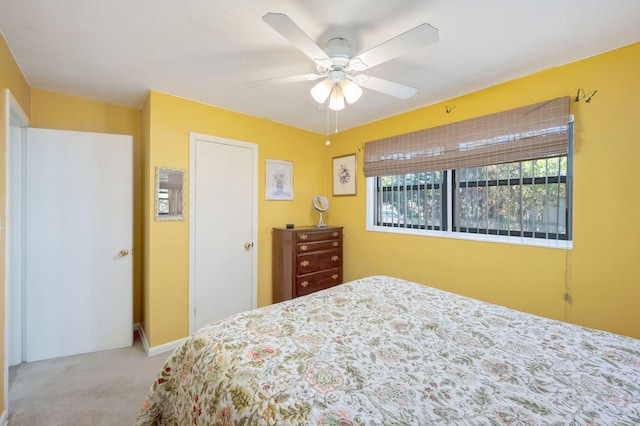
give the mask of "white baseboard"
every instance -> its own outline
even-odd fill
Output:
[[[138,331],[145,351],[149,357],[161,354],[165,352],[171,351],[180,346],[188,338],[183,338],[178,340],[154,347],[150,347],[142,326],[140,323],[134,323],[134,330]]]
[[[8,411],[9,410],[5,409],[0,417],[0,425],[5,426],[9,425],[8,424]]]

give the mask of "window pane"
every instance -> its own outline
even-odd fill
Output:
[[[512,185],[509,189],[510,208],[509,213],[509,231],[521,231],[521,215],[521,200],[520,185]]]
[[[441,191],[438,189],[431,189],[427,191],[427,200],[428,214],[426,220],[427,226],[434,228],[440,228],[441,224],[442,208],[442,202]]]
[[[543,238],[566,238],[566,175],[561,174],[566,168],[566,156],[561,158],[543,159],[524,162],[458,170],[457,174],[462,177],[457,184],[459,188],[457,204],[458,208],[455,219],[463,232],[496,234]]]
[[[510,167],[509,164],[501,164],[497,166],[498,170],[498,179],[502,179],[505,180],[509,178],[509,171]]]
[[[521,163],[510,163],[509,165],[508,163],[509,175],[509,179],[516,179],[520,178],[521,174]]]
[[[487,166],[487,179],[490,180],[495,180],[499,178],[499,166],[497,165],[490,165],[492,166]]]
[[[377,179],[376,225],[430,230],[451,229],[456,232],[506,235],[552,239],[567,239],[567,174],[568,162],[566,157],[544,159],[455,170],[452,178],[453,186],[446,198],[443,193],[448,172],[440,171],[381,177]],[[453,208],[453,226],[447,225],[443,203],[447,198],[452,199],[448,208]]]
[[[496,186],[492,186],[488,188],[488,222],[487,227],[489,230],[496,231],[499,229],[500,205],[500,188]]]
[[[428,173],[415,173],[393,176],[386,176],[378,179],[378,193],[382,195],[378,197],[382,202],[378,208],[377,221],[378,225],[424,229],[437,229],[441,226],[442,202],[441,190],[442,186],[440,180],[442,172],[430,172]]]

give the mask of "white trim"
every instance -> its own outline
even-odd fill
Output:
[[[501,243],[530,246],[563,249],[573,249],[573,241],[559,240],[549,240],[537,238],[531,238],[508,236],[485,234],[475,234],[447,231],[437,231],[421,229],[412,229],[391,227],[375,226],[373,218],[373,210],[372,205],[376,195],[375,178],[366,178],[367,183],[366,212],[366,231],[381,232],[396,234],[411,235],[474,241]],[[449,216],[450,224],[452,218]],[[451,207],[447,212],[451,212]]]
[[[148,341],[144,332],[143,326],[139,323],[134,323],[134,330],[138,331],[146,354],[150,357],[174,350],[184,343],[188,338],[183,338],[178,340],[161,345],[153,347],[149,347]]]
[[[148,341],[144,332],[144,330],[141,324],[142,323],[135,323],[133,329],[134,327],[134,331],[137,331],[140,337],[141,341],[142,344],[146,354],[150,353],[149,352],[149,348]]]
[[[252,253],[252,279],[251,306],[254,310],[257,306],[257,300],[258,288],[257,284],[258,224],[258,165],[259,161],[258,150],[258,145],[254,143],[240,141],[192,132],[189,133],[190,141],[189,188],[189,309],[189,332],[194,334],[195,330],[195,276],[195,247],[196,235],[195,224],[196,200],[194,195],[196,192],[195,176],[196,164],[196,141],[198,140],[215,143],[219,143],[251,149],[253,153],[253,172],[252,217],[252,225],[253,231],[252,240],[253,244]]]
[[[150,350],[149,343],[143,328],[141,324],[139,323],[135,323],[134,326],[134,330],[138,331],[142,343],[146,354],[149,356]]]
[[[20,105],[12,94],[9,89],[5,89],[8,93],[9,102],[10,120],[10,124],[14,126],[23,127],[27,127],[30,125],[30,121],[28,117],[22,109]]]
[[[13,234],[7,228],[5,242],[5,275],[4,279],[5,285],[4,316],[4,346],[3,363],[4,381],[3,385],[4,393],[4,410],[0,419],[0,423],[4,425],[8,424],[9,365],[9,351],[10,345],[9,338],[12,334],[11,327],[13,323],[11,317],[13,310],[11,306],[12,284],[11,286],[13,272],[11,267],[13,255],[12,249],[13,245]],[[13,216],[10,212],[13,203],[9,202],[9,196],[14,189],[14,180],[12,177],[13,168],[11,165],[13,160],[12,139],[11,127],[28,127],[30,123],[29,119],[9,89],[5,89],[5,117],[3,118],[5,122],[5,140],[6,144],[5,155],[6,202],[5,213],[5,220]],[[0,232],[6,224],[0,224]],[[19,190],[22,191],[21,183],[19,183]]]
[[[161,345],[149,348],[147,355],[150,357],[168,352],[174,350],[183,344],[188,338],[183,338],[178,340]]]
[[[473,241],[487,242],[509,244],[550,248],[565,249],[573,249],[573,242],[564,240],[550,240],[534,238],[480,234],[475,234],[446,231],[435,231],[419,229],[412,229],[389,227],[375,226],[368,223],[365,230],[369,231],[407,235],[415,235],[429,237],[444,238]]]
[[[6,268],[5,285],[7,289],[7,313],[9,337],[9,345],[8,360],[9,366],[18,364],[25,360],[24,347],[25,302],[24,293],[24,240],[25,236],[24,221],[24,162],[26,138],[26,128],[11,126],[10,131],[10,139],[7,144],[7,191],[6,198],[7,202],[6,221]]]

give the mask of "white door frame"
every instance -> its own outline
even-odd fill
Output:
[[[21,231],[23,214],[21,200],[17,204],[13,194],[22,194],[22,179],[15,179],[15,175],[22,175],[22,153],[24,137],[24,133],[22,129],[28,127],[30,123],[29,119],[11,93],[9,89],[5,89],[5,106],[6,116],[2,118],[5,122],[6,158],[5,166],[6,182],[6,199],[5,224],[0,224],[0,231],[5,228],[5,295],[4,356],[4,412],[2,416],[3,420],[8,412],[8,397],[9,365],[23,360],[23,309],[24,297],[23,299],[22,270],[15,270],[15,265],[22,265],[22,235]],[[19,304],[14,304],[14,299],[19,299]]]
[[[256,144],[192,132],[190,132],[189,196],[189,332],[192,333],[198,330],[194,329],[196,324],[195,315],[195,292],[196,288],[195,275],[195,247],[196,235],[195,222],[196,200],[195,198],[196,188],[195,172],[196,168],[196,140],[204,141],[214,143],[218,143],[251,149],[253,156],[253,193],[251,194],[252,206],[252,226],[253,232],[252,239],[254,245],[251,251],[252,261],[252,275],[251,308],[257,308],[257,275],[258,231],[258,147]]]

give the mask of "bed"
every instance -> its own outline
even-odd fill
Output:
[[[530,315],[400,279],[382,276],[374,276],[356,280],[304,297],[241,313],[203,327],[172,353],[157,376],[140,411],[136,425],[237,424],[390,425],[473,424],[484,425],[519,424],[640,425],[640,340]]]

